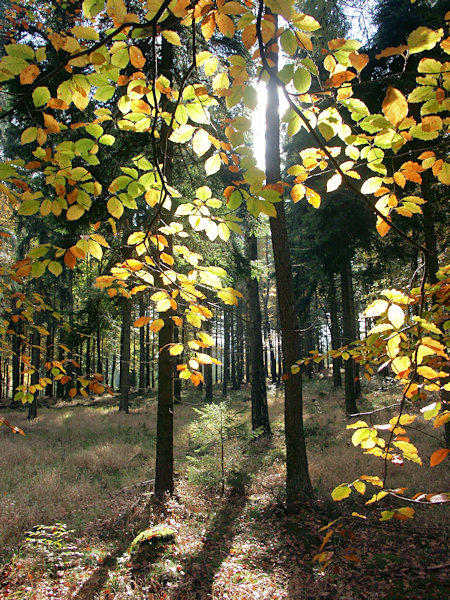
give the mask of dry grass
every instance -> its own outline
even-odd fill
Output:
[[[2,458],[2,476],[0,482],[0,547],[4,550],[0,559],[6,559],[23,540],[23,533],[38,524],[50,524],[61,520],[79,532],[90,522],[108,514],[117,492],[124,487],[153,477],[155,451],[156,405],[154,398],[136,404],[128,415],[118,413],[116,406],[73,406],[69,404],[39,410],[39,417],[33,424],[26,421],[25,412],[2,413],[10,421],[25,430],[26,436],[14,436],[5,428],[0,428],[0,450]],[[383,462],[365,454],[351,444],[351,432],[345,430],[342,393],[333,391],[329,380],[317,379],[305,384],[305,426],[311,477],[316,495],[326,506],[362,508],[365,500],[354,491],[350,499],[337,505],[333,505],[329,495],[332,489],[341,482],[351,482],[362,474],[383,474]],[[281,390],[271,390],[269,400],[270,416],[274,431],[273,439],[258,459],[259,472],[255,474],[248,498],[251,503],[260,503],[259,509],[264,510],[263,504],[282,502],[284,473],[282,436],[283,424],[283,399]],[[424,463],[423,467],[407,462],[403,467],[389,468],[388,486],[408,486],[408,494],[423,491],[441,491],[444,484],[445,463],[432,469],[427,467],[431,453],[442,444],[436,439],[443,435],[419,418],[414,425],[419,431],[410,429],[411,436],[418,445]],[[189,425],[197,416],[194,410],[201,400],[200,393],[193,391],[186,395],[185,404],[177,405],[175,410],[176,470],[184,474]],[[393,389],[381,393],[375,385],[365,392],[361,407],[365,409],[398,400],[398,393]],[[250,418],[249,392],[245,389],[232,397],[232,406],[242,411],[242,418]],[[442,526],[443,511],[422,510],[421,525]],[[194,511],[208,513],[207,501],[203,509],[197,505]],[[393,415],[381,413],[386,421]],[[188,527],[186,535],[196,537]]]

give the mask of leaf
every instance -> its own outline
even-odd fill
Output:
[[[61,274],[62,270],[62,265],[59,263],[55,261],[51,261],[48,266],[48,270],[55,276],[57,277]]]
[[[309,89],[311,85],[311,76],[310,72],[302,68],[298,68],[295,72],[293,78],[293,82],[296,89],[300,94],[306,93]]]
[[[91,41],[95,41],[99,40],[99,33],[92,27],[75,26],[69,31],[78,39]]]
[[[168,30],[166,30],[162,32],[162,36],[172,45],[181,46],[181,41],[180,36],[176,32]]]
[[[125,21],[127,13],[127,9],[125,3],[121,0],[107,0],[107,13],[115,22],[119,24]]]
[[[364,317],[372,317],[379,316],[385,312],[389,305],[389,303],[385,300],[377,300],[372,303],[369,306],[364,312]]]
[[[297,49],[298,45],[297,40],[294,34],[291,30],[285,30],[282,34],[280,38],[281,46],[284,51],[290,56],[294,55]]]
[[[219,171],[221,166],[221,159],[219,154],[215,153],[205,161],[205,170],[207,175],[209,176]]]
[[[39,74],[39,70],[38,65],[32,64],[24,68],[20,73],[20,84],[25,85],[32,84]]]
[[[343,499],[347,498],[351,493],[351,489],[349,485],[347,484],[340,484],[340,485],[333,489],[331,495],[334,501],[340,501]]]
[[[361,192],[364,194],[373,194],[380,189],[381,186],[384,180],[380,177],[372,177],[365,181],[361,188]]]
[[[160,319],[156,319],[151,323],[150,328],[150,330],[156,333],[157,332],[164,327],[164,320],[159,318]]]
[[[21,135],[21,144],[23,145],[35,141],[37,136],[37,127],[29,127],[24,130]]]
[[[179,355],[183,352],[184,348],[183,344],[179,343],[177,344],[175,344],[169,348],[169,353],[171,356],[175,356]]]
[[[35,214],[39,209],[40,204],[39,200],[35,200],[31,199],[30,200],[26,200],[22,202],[18,210],[18,214],[26,216],[29,216]]]
[[[397,128],[403,120],[407,117],[408,111],[408,103],[404,95],[400,91],[393,87],[389,86],[385,97],[382,104],[383,112],[388,120]]]
[[[442,449],[437,450],[431,455],[430,462],[430,467],[434,467],[440,463],[446,458],[450,451],[450,449],[446,448],[442,448]]]
[[[84,207],[78,204],[73,205],[68,208],[66,215],[67,220],[72,221],[77,220],[83,215],[85,211]]]
[[[105,0],[84,0],[82,6],[84,15],[88,18],[92,18],[101,12],[104,8],[105,4]]]
[[[305,196],[306,192],[306,187],[302,184],[297,184],[292,187],[291,192],[291,197],[294,202],[295,203],[302,199]]]
[[[443,29],[439,29],[435,31],[423,26],[414,30],[407,38],[407,43],[410,54],[417,53],[432,49],[441,39],[443,35]]]
[[[362,495],[364,495],[366,490],[366,485],[362,482],[358,480],[357,480],[353,482],[353,484],[356,490]]]
[[[387,315],[389,320],[396,329],[400,329],[404,323],[405,319],[405,315],[403,310],[398,304],[393,304],[389,307]]]
[[[140,69],[145,65],[146,61],[146,60],[142,52],[139,48],[135,46],[131,46],[129,49],[129,55],[131,64],[135,67],[139,69]]]
[[[211,141],[210,141],[208,132],[203,129],[198,129],[192,140],[193,149],[197,156],[201,156],[207,152],[211,146]]]
[[[149,323],[151,319],[151,317],[145,316],[141,316],[133,323],[134,327],[142,327]]]
[[[113,197],[108,200],[107,207],[108,212],[115,218],[120,218],[123,213],[124,209],[122,202],[117,198]]]
[[[32,97],[35,107],[39,107],[47,104],[51,98],[50,92],[48,88],[40,86],[36,88],[33,92]]]
[[[306,186],[306,198],[308,202],[309,203],[315,208],[319,208],[319,207],[321,203],[321,198],[319,194],[310,188]]]

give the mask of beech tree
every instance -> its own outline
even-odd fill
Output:
[[[401,88],[396,78],[383,83],[383,101],[374,114],[358,96],[369,57],[360,51],[362,43],[349,39],[330,39],[318,58],[312,53],[319,21],[295,8],[293,0],[225,1],[153,0],[129,3],[119,0],[84,0],[73,24],[47,30],[29,2],[7,11],[10,37],[0,60],[0,84],[11,93],[3,97],[0,118],[14,120],[18,110],[26,109],[34,121],[21,132],[21,145],[32,149],[33,161],[18,157],[0,163],[1,190],[8,203],[23,217],[38,215],[47,222],[79,222],[80,229],[66,245],[36,244],[21,261],[1,268],[2,289],[9,299],[13,293],[11,281],[20,285],[49,271],[55,278],[89,256],[98,261],[126,229],[126,250],[107,274],[97,277],[96,287],[125,300],[147,292],[159,317],[142,316],[133,324],[160,333],[159,361],[183,354],[184,361],[176,367],[180,377],[198,385],[203,379],[200,366],[216,361],[203,350],[213,344],[204,322],[213,316],[207,293],[233,306],[242,295],[224,283],[224,268],[208,266],[189,243],[193,230],[213,240],[228,240],[231,230],[240,233],[239,219],[232,212],[243,204],[252,215],[267,214],[271,224],[283,345],[287,458],[287,501],[290,506],[311,497],[301,414],[301,385],[298,337],[283,201],[306,202],[317,208],[322,200],[313,183],[315,173],[328,171],[327,193],[345,187],[374,212],[379,236],[398,235],[429,263],[429,249],[408,230],[408,218],[421,213],[426,200],[417,191],[425,173],[445,187],[450,184],[450,167],[446,147],[449,102],[448,31],[420,26],[409,33],[404,44],[380,51],[379,60],[398,56],[405,66],[417,54],[411,89]],[[384,461],[419,460],[417,449],[401,429],[414,419],[404,411],[409,402],[424,402],[429,391],[447,391],[443,324],[448,291],[443,282],[449,269],[441,266],[434,287],[422,283],[410,292],[388,290],[365,311],[368,318],[379,318],[364,346],[332,351],[347,360],[357,357],[370,377],[373,362],[390,365],[403,389],[397,418],[376,428],[357,421],[354,442]],[[257,98],[252,76],[254,71],[268,85],[266,172],[259,169],[245,138],[251,123],[242,108],[253,109]],[[295,184],[284,182],[280,171],[278,92],[283,94],[289,107],[282,119],[290,137],[305,127],[313,142],[289,169]],[[180,193],[169,169],[172,147],[189,146],[204,165],[204,179],[189,198]],[[412,502],[444,502],[444,494],[409,499],[404,490],[390,490],[387,480],[363,474],[356,482],[343,484],[332,495],[338,501],[355,489],[364,494],[366,481],[381,488],[368,503],[391,494]],[[98,378],[89,379],[66,369],[67,361],[51,365],[52,377],[71,380],[74,393],[85,387],[105,391]],[[31,402],[47,381],[36,376],[35,360],[21,355],[30,364],[16,398]],[[214,38],[240,39],[252,56],[252,63],[231,46],[226,56],[215,52]],[[206,178],[225,171],[233,176],[221,199],[215,198]],[[114,151],[122,132],[132,132],[143,140],[125,156]],[[424,408],[424,414],[438,428],[450,415],[440,401]],[[173,46],[173,59],[180,67],[176,78],[161,69],[165,45]],[[175,343],[170,330],[188,323],[196,334]],[[164,434],[170,438],[171,390],[164,397]],[[33,317],[24,293],[23,307],[15,322]],[[169,471],[157,491],[171,491],[174,483]],[[432,458],[432,466],[444,459],[448,452],[443,447]],[[145,219],[139,225],[133,215],[145,203]],[[0,333],[16,334],[7,318]],[[424,152],[413,140],[433,141]],[[278,70],[277,55],[283,51],[286,63]],[[167,389],[172,387],[172,367],[167,370]],[[224,105],[230,116],[219,123]],[[408,508],[397,513],[409,518],[413,513]],[[47,2],[44,9],[51,12],[54,2]],[[108,168],[114,155],[115,169]]]

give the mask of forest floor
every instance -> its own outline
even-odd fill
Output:
[[[284,508],[283,393],[273,387],[268,395],[273,436],[256,440],[243,433],[225,443],[226,491],[221,495],[216,488],[219,469],[218,447],[213,445],[203,457],[195,453],[189,429],[203,404],[199,391],[183,389],[183,402],[175,407],[175,427],[177,487],[173,499],[157,503],[152,494],[156,416],[155,393],[133,397],[130,415],[117,413],[117,398],[53,403],[40,408],[38,419],[28,424],[24,409],[12,410],[0,406],[1,414],[24,430],[25,436],[14,435],[5,427],[0,429],[1,476],[0,481],[0,599],[17,600],[149,600],[340,599],[442,599],[450,597],[446,576],[448,569],[448,524],[444,506],[417,510],[415,520],[393,520],[381,523],[375,511],[365,520],[349,516],[354,511],[367,514],[369,507],[364,504],[375,490],[334,503],[329,492],[341,482],[351,482],[362,474],[381,475],[383,464],[353,447],[344,416],[342,393],[334,391],[329,378],[316,376],[305,384],[305,425],[310,471],[316,499],[293,514]],[[445,462],[428,469],[430,454],[441,446],[440,433],[419,417],[411,433],[425,466],[411,463],[393,470],[387,483],[392,486],[408,486],[408,493],[442,491],[446,472]],[[135,536],[147,528],[164,525],[175,531],[174,543],[160,544],[151,565],[142,555],[130,557],[129,546]],[[393,384],[376,378],[364,388],[360,409],[369,410],[398,401],[398,393]],[[239,421],[248,423],[250,414],[249,389],[230,393],[230,410]],[[333,560],[324,572],[315,557],[327,532],[320,529],[339,517],[343,527],[322,548]],[[384,498],[383,509],[403,505]],[[386,423],[393,414],[381,413]]]

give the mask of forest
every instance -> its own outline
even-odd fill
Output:
[[[448,597],[448,456],[450,449],[449,273],[446,244],[450,163],[450,9],[444,0],[0,0],[0,457],[0,600],[189,600],[440,599]]]

